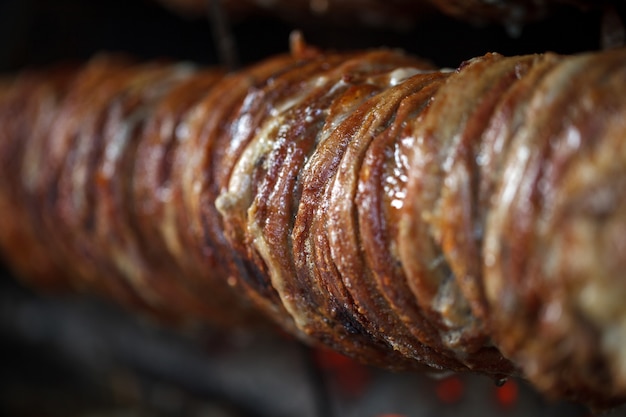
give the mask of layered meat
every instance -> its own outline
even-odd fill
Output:
[[[396,369],[481,372],[492,376],[523,375],[549,395],[573,398],[599,407],[619,403],[626,394],[626,365],[623,297],[626,293],[626,151],[625,50],[569,56],[550,54],[512,57],[490,54],[467,61],[455,70],[438,70],[425,61],[389,49],[327,54],[296,41],[292,54],[274,57],[232,74],[173,63],[138,64],[123,58],[100,56],[83,67],[24,73],[2,83],[0,98],[0,245],[5,259],[23,279],[39,287],[68,287],[98,293],[166,320],[232,323],[254,321],[261,315],[306,342],[322,344],[370,364]]]

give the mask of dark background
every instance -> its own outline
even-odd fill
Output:
[[[100,51],[125,51],[144,58],[164,57],[213,64],[218,61],[210,26],[204,16],[185,18],[171,13],[150,0],[0,0],[0,69],[6,71],[33,65],[39,65],[66,59],[85,59]],[[357,26],[347,19],[345,26],[334,23],[331,27],[323,18],[294,21],[279,20],[267,15],[233,19],[231,26],[241,63],[245,64],[287,49],[288,34],[294,29],[302,29],[309,42],[325,48],[341,49],[384,46],[397,47],[430,59],[442,66],[456,67],[461,61],[488,52],[514,54],[550,51],[569,53],[599,48],[601,11],[582,12],[566,7],[555,16],[524,26],[519,36],[511,37],[505,26],[487,25],[480,27],[435,14],[415,23],[412,28],[401,30]]]

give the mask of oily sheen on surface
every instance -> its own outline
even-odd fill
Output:
[[[327,54],[296,42],[292,54],[273,57],[233,74],[181,64],[138,64],[122,57],[98,56],[82,67],[24,72],[1,82],[0,105],[0,244],[4,259],[25,281],[42,288],[70,288],[102,294],[122,304],[173,321],[195,320],[228,324],[258,320],[258,312],[305,342],[322,344],[370,364],[401,370],[479,372],[493,376],[522,375],[552,397],[567,397],[599,408],[622,402],[626,394],[625,314],[626,226],[626,94],[626,49],[564,57],[553,54],[507,57],[491,53],[464,63],[456,70],[439,70],[421,60],[391,49]]]

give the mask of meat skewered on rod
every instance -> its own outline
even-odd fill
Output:
[[[624,308],[626,251],[626,49],[564,57],[552,54],[511,57],[490,54],[465,62],[457,71],[437,70],[424,61],[390,50],[324,54],[295,40],[291,55],[277,56],[230,75],[180,64],[136,64],[125,59],[101,56],[82,67],[23,73],[0,85],[0,247],[8,264],[31,285],[43,288],[68,287],[100,293],[130,307],[147,310],[166,319],[232,322],[250,320],[258,311],[304,341],[323,344],[370,364],[395,369],[480,372],[494,376],[523,375],[547,394],[605,408],[623,401],[626,395],[626,312]]]

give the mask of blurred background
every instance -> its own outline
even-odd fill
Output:
[[[279,417],[283,416],[340,417],[502,416],[589,417],[592,412],[574,404],[549,402],[521,381],[495,382],[483,377],[469,375],[432,378],[428,375],[394,374],[361,366],[332,352],[304,347],[279,332],[204,328],[170,329],[119,309],[103,301],[69,295],[43,295],[24,287],[0,266],[0,416],[106,416]],[[329,49],[397,47],[429,59],[440,66],[455,67],[462,61],[490,51],[512,54],[551,51],[569,53],[597,49],[623,35],[624,2],[615,1],[610,7],[583,11],[572,7],[561,7],[557,13],[525,24],[450,17],[427,7],[405,13],[406,2],[387,2],[393,14],[320,13],[326,2],[312,1],[303,9],[277,10],[267,0],[264,7],[224,7],[208,1],[206,6],[177,13],[152,0],[0,0],[0,72],[8,73],[61,61],[82,61],[101,51],[122,51],[144,59],[188,60],[203,65],[224,64],[235,68],[288,49],[289,32],[299,28],[309,43]],[[606,415],[625,415],[624,408]]]
[[[320,0],[223,0],[229,7],[222,13],[228,16],[230,30],[241,65],[287,49],[288,34],[295,28],[303,30],[306,40],[323,48],[342,49],[384,46],[397,47],[430,59],[439,65],[455,67],[463,60],[489,52],[512,54],[552,51],[566,53],[595,49],[601,45],[601,28],[606,8],[586,10],[563,6],[547,17],[529,23],[481,22],[471,14],[458,18],[446,16],[429,7],[412,5],[420,2],[408,0],[333,0],[322,0],[322,4],[354,4],[367,3],[388,4],[386,9],[372,12],[373,16],[360,12],[357,6],[346,6],[335,14],[331,8],[324,12],[311,10]],[[206,0],[206,11],[196,7],[205,0],[0,0],[0,69],[5,71],[67,59],[85,59],[99,51],[126,51],[143,58],[166,57],[210,64],[218,62],[219,56],[214,39],[215,25],[210,24],[209,12],[213,0]],[[174,13],[157,2],[197,4],[185,13]],[[610,3],[610,9],[620,12],[625,8],[623,0]],[[301,5],[284,11],[284,4]],[[382,15],[377,21],[375,13]]]

